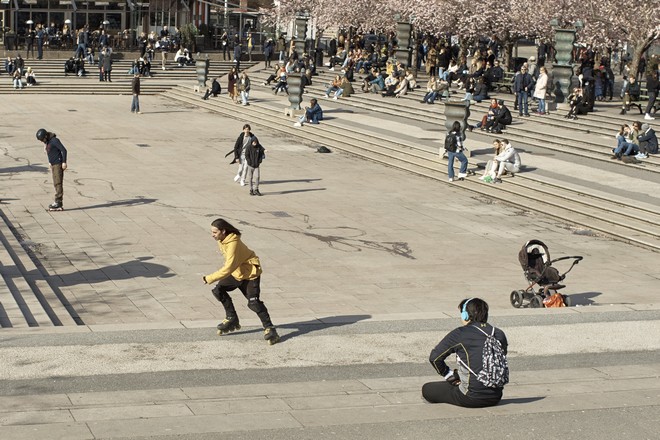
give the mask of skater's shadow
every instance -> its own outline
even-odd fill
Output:
[[[159,264],[148,262],[153,257],[141,257],[123,263],[92,269],[81,270],[67,274],[62,274],[51,277],[51,281],[57,286],[71,286],[81,284],[90,284],[131,279],[139,277],[152,278],[169,278],[174,276],[168,267]]]
[[[82,206],[75,208],[67,209],[67,211],[85,210],[101,208],[108,208],[122,206],[129,206],[144,205],[153,203],[157,201],[157,199],[139,197],[134,199],[129,199],[116,201],[86,206]]]
[[[322,331],[333,328],[340,327],[347,325],[351,325],[364,320],[371,318],[371,315],[344,315],[340,316],[333,316],[307,321],[290,323],[277,326],[278,329],[294,329],[290,332],[286,332],[280,331],[281,342],[316,331]]]

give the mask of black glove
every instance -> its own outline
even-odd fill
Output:
[[[453,386],[458,386],[461,382],[458,373],[457,369],[455,369],[449,373],[445,377],[446,381],[452,385]]]

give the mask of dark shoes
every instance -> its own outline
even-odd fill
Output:
[[[258,189],[254,190],[250,190],[250,195],[255,196],[262,196],[262,195],[259,191]]]

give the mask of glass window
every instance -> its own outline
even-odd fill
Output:
[[[87,21],[90,31],[96,30],[101,28],[102,27],[102,23],[104,19],[103,17],[104,13],[94,13],[90,12],[88,15]]]
[[[121,14],[119,13],[107,13],[106,16],[106,20],[110,22],[110,24],[105,28],[111,31],[113,31],[121,29]]]
[[[58,29],[62,29],[64,24],[65,17],[64,16],[64,12],[51,12],[50,15],[49,23],[54,23],[56,28]]]

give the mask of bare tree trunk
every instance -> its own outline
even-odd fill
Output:
[[[510,71],[514,69],[513,55],[513,51],[514,45],[512,41],[505,41],[503,45],[504,51],[504,61],[503,63],[506,68]]]

